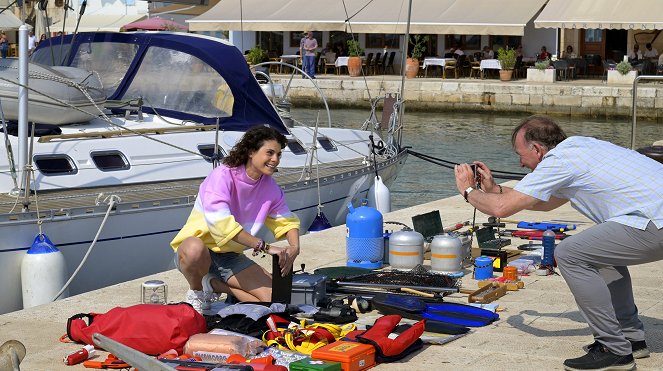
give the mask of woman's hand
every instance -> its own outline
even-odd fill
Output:
[[[286,276],[292,269],[294,262],[296,258],[299,254],[299,246],[291,246],[279,247],[270,245],[269,251],[267,251],[270,255],[274,255],[278,256],[279,265],[281,272],[282,277]]]

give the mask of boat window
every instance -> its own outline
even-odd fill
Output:
[[[134,78],[123,98],[128,99],[142,97],[145,105],[157,110],[162,109],[189,113],[210,118],[231,116],[234,98],[230,89],[224,79],[212,68],[206,63],[194,56],[183,52],[153,46],[148,49]]]
[[[73,59],[71,66],[81,68],[90,71],[94,71],[99,77],[103,84],[104,92],[108,98],[116,91],[138,50],[138,45],[126,43],[100,42],[93,43],[95,42],[87,43],[81,45]],[[39,51],[43,52],[36,61],[50,65],[52,59],[50,53],[50,49],[47,48]],[[55,65],[62,65],[57,60],[58,49],[53,48],[56,53],[56,61]]]
[[[212,162],[211,157],[215,155],[214,147],[216,147],[212,144],[209,144],[205,145],[199,145],[198,148],[199,152],[203,155],[208,157],[204,159],[208,162]],[[226,154],[222,147],[221,146],[217,146],[218,150],[219,160],[223,159],[226,155]]]
[[[325,136],[319,136],[317,139],[319,143],[325,150],[329,152],[336,151],[338,150],[336,146],[331,139]]]
[[[42,174],[50,176],[59,175],[69,175],[76,174],[77,170],[72,159],[66,155],[35,155],[33,160],[37,168]]]
[[[91,155],[93,161],[97,168],[98,168],[102,171],[109,171],[128,170],[130,166],[125,156],[121,152],[117,151],[98,151],[96,152],[92,152]]]
[[[302,146],[300,142],[294,139],[288,139],[288,143],[287,145],[290,150],[293,154],[298,155],[305,154],[306,152],[305,148]]]

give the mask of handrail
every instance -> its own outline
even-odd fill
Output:
[[[641,75],[643,76],[638,76],[634,79],[632,91],[632,116],[631,139],[631,149],[635,149],[636,124],[637,118],[636,109],[637,109],[636,105],[637,91],[637,85],[641,80],[654,81],[663,81],[663,76]]]
[[[161,134],[177,132],[217,130],[217,125],[213,124],[214,125],[192,125],[172,127],[165,127],[147,128],[126,130],[99,131],[78,133],[54,135],[47,135],[40,137],[38,141],[42,143],[60,139],[62,140],[71,139],[94,138],[107,138],[119,136],[125,136],[147,134]]]

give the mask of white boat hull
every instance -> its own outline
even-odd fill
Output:
[[[137,204],[117,204],[115,210],[111,212],[100,236],[88,259],[70,286],[70,294],[74,295],[174,268],[173,253],[169,243],[182,226],[193,206],[193,198],[162,201],[156,207],[153,201]],[[0,243],[0,269],[2,280],[0,287],[0,314],[22,309],[22,296],[20,272],[21,260],[38,231],[34,213],[27,213],[21,221],[0,220],[0,235],[5,236]],[[85,254],[102,222],[107,206],[101,205],[92,209],[81,210],[50,218],[42,224],[43,231],[62,252],[67,260],[69,275],[75,270]],[[323,211],[333,226],[345,223],[348,201],[357,204],[365,196],[374,179],[374,169],[367,166],[361,170],[340,174],[333,178],[321,179],[320,192]],[[287,186],[286,197],[288,205],[300,217],[303,229],[310,225],[317,213],[318,188],[315,181],[300,181]],[[404,156],[392,160],[380,167],[380,175],[391,185],[405,160]]]

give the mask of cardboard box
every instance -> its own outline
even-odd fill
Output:
[[[375,348],[371,345],[340,340],[313,351],[311,357],[316,359],[341,362],[342,371],[360,371],[365,370],[375,365]]]
[[[326,276],[310,274],[303,273],[305,274],[299,274],[293,275],[291,299],[291,304],[308,304],[316,306],[318,302],[324,298],[326,294]]]

